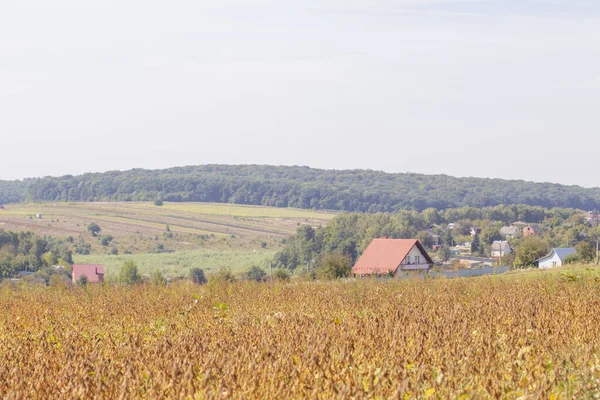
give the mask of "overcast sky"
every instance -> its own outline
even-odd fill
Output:
[[[551,1],[535,0],[161,0],[2,0],[0,14],[0,179],[69,174],[139,167],[151,168],[210,163],[246,163],[299,165],[335,169],[364,168],[396,172],[440,173],[458,176],[498,177],[600,187],[600,0]]]

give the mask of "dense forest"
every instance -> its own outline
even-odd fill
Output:
[[[0,182],[0,204],[24,201],[39,202],[80,201],[150,201],[158,199],[180,202],[212,202],[336,210],[355,212],[393,212],[404,209],[420,211],[432,207],[440,210],[465,206],[480,207],[500,205],[523,204],[548,208],[561,207],[589,210],[600,209],[600,188],[589,189],[575,186],[496,179],[470,178],[458,178],[442,175],[427,175],[407,173],[393,174],[368,170],[324,170],[298,166],[222,165],[203,165],[156,170],[137,169],[121,172],[90,173],[77,176],[48,177],[23,181]]]
[[[314,228],[307,225],[299,227],[296,235],[286,240],[285,248],[275,256],[274,265],[292,270],[318,265],[321,258],[329,254],[341,254],[354,263],[373,239],[384,236],[392,238],[418,238],[430,251],[434,244],[434,236],[439,239],[439,245],[445,246],[441,251],[460,243],[473,242],[472,254],[490,257],[491,245],[494,241],[507,239],[515,253],[503,262],[520,267],[527,266],[535,259],[545,255],[551,247],[581,247],[582,258],[588,261],[594,257],[595,242],[600,236],[600,227],[587,221],[581,211],[570,209],[547,209],[521,205],[508,207],[502,206],[490,207],[481,209],[468,207],[443,211],[428,208],[422,212],[403,210],[396,213],[347,213],[337,216],[324,227]],[[534,258],[519,257],[519,249],[524,246],[522,237],[506,238],[501,234],[501,228],[517,222],[534,223],[542,229],[541,238],[535,238],[526,243],[529,251],[532,247],[537,248]],[[476,238],[472,238],[470,230],[474,226],[480,227],[481,231]]]

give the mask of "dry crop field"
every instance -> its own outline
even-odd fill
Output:
[[[438,399],[521,398],[597,398],[600,393],[600,287],[598,271],[581,271],[580,276],[555,274],[424,281],[238,284],[196,286],[184,283],[172,286],[0,288],[0,398],[13,399],[45,398],[232,398],[237,399],[328,398],[434,398]]]
[[[76,240],[79,234],[93,244],[94,252],[101,253],[106,251],[96,241],[92,241],[86,227],[92,222],[97,223],[102,229],[101,235],[111,235],[114,239],[113,243],[121,250],[132,250],[133,254],[151,252],[158,237],[171,250],[191,250],[199,248],[228,251],[232,247],[238,249],[256,249],[263,241],[274,247],[282,239],[294,234],[299,224],[326,225],[336,214],[301,209],[206,203],[165,203],[162,207],[158,207],[149,202],[92,202],[87,203],[40,203],[7,205],[5,210],[0,210],[0,228],[9,231],[31,231],[38,234],[65,238],[72,235]],[[169,230],[177,237],[168,241],[164,236],[168,224]],[[196,240],[200,236],[211,236],[210,240]],[[37,213],[42,215],[41,219],[36,218]]]

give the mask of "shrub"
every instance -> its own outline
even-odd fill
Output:
[[[350,258],[340,254],[327,254],[321,258],[317,271],[317,276],[321,279],[334,279],[348,277],[351,275],[352,261]]]
[[[140,282],[141,278],[138,273],[138,269],[136,264],[132,261],[125,261],[119,273],[119,281],[121,284],[128,285],[136,284]]]
[[[258,282],[262,282],[266,280],[267,274],[264,270],[257,266],[253,266],[247,271],[246,275],[249,280],[253,280]]]
[[[151,275],[150,281],[153,285],[162,286],[166,285],[167,281],[159,270],[154,270]]]
[[[203,270],[199,268],[191,268],[189,272],[189,277],[192,282],[196,284],[205,284],[207,281],[205,274]]]
[[[235,277],[229,268],[221,268],[218,272],[210,276],[211,281],[223,283],[231,283],[236,281]]]
[[[289,282],[291,277],[290,273],[287,269],[283,268],[277,268],[273,273],[273,277],[275,280]]]

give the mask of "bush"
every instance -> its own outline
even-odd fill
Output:
[[[154,205],[157,206],[163,206],[163,204],[164,204],[162,199],[158,199],[154,201]]]
[[[273,274],[273,278],[278,281],[282,281],[289,282],[291,277],[291,276],[290,272],[286,269],[282,268],[279,268],[275,270]]]
[[[97,223],[93,222],[89,224],[87,228],[88,230],[92,235],[96,237],[100,232],[101,230],[100,226]]]
[[[107,246],[112,242],[113,238],[111,235],[104,235],[103,237],[102,235],[101,242],[102,246]]]
[[[128,285],[136,284],[140,282],[141,278],[138,273],[138,269],[136,264],[132,261],[127,261],[123,264],[119,274],[119,281],[121,284]]]
[[[196,284],[205,284],[207,281],[205,274],[203,270],[199,268],[192,268],[189,272],[189,277],[192,282]]]
[[[232,283],[236,281],[235,277],[229,268],[221,268],[218,272],[210,277],[211,281],[225,283]]]
[[[88,280],[86,276],[84,275],[77,279],[77,280],[76,284],[84,286],[88,284]]]
[[[340,254],[327,254],[321,258],[317,271],[317,276],[321,279],[334,279],[348,277],[351,275],[352,261],[350,258]]]
[[[159,270],[154,270],[152,273],[151,278],[150,280],[153,285],[162,286],[166,285],[167,281]]]
[[[257,266],[253,266],[247,271],[246,275],[249,280],[253,280],[259,282],[263,282],[266,280],[267,274],[264,270]]]

